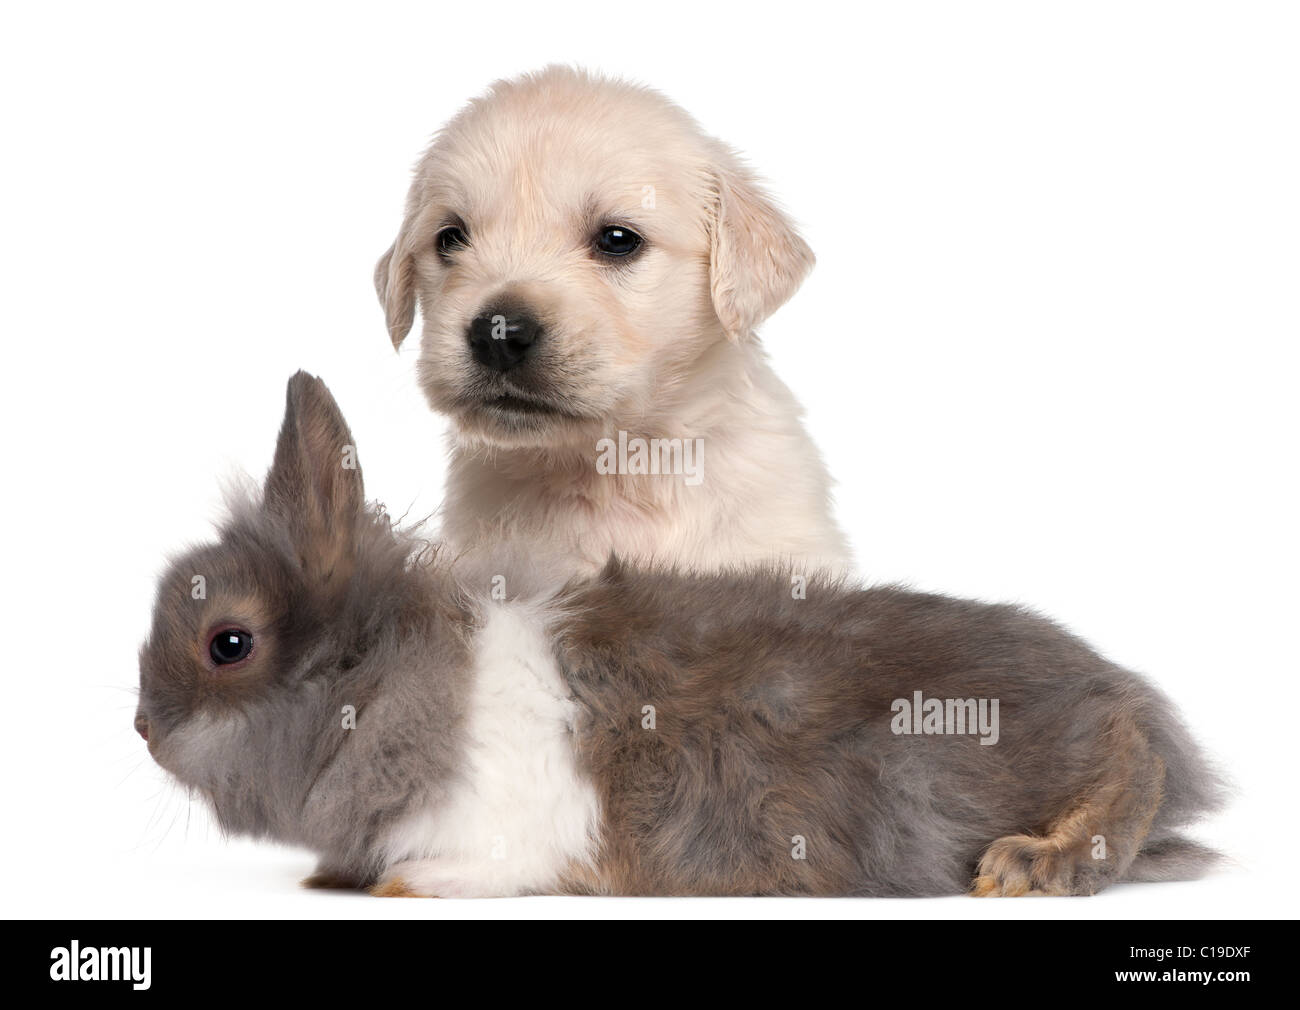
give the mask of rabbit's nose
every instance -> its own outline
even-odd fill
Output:
[[[135,717],[134,724],[136,730],[147,743],[149,737],[149,727],[148,720],[141,714],[137,713]]]

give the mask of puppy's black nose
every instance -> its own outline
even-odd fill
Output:
[[[531,347],[537,342],[542,330],[541,324],[530,314],[516,310],[494,311],[489,310],[473,319],[469,328],[468,340],[474,360],[483,365],[503,372],[517,365],[526,358]]]

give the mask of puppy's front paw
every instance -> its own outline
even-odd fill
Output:
[[[1054,838],[1040,838],[1024,835],[1002,837],[991,844],[980,860],[970,894],[977,897],[1054,896],[1092,893],[1088,889],[1076,885],[1076,855],[1070,847],[1062,847]]]

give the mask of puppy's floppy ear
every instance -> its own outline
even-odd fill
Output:
[[[387,329],[395,349],[399,348],[413,325],[415,301],[414,274],[414,263],[409,245],[407,228],[404,224],[396,240],[378,261],[374,275],[374,281],[379,300],[384,309]]]
[[[286,410],[276,447],[274,460],[264,485],[263,508],[285,519],[304,569],[323,581],[345,581],[350,573],[355,543],[357,519],[364,507],[363,480],[351,432],[330,391],[320,379],[299,370],[289,381],[286,396]]]
[[[751,173],[728,152],[721,166],[713,168],[714,205],[711,221],[710,279],[713,308],[731,340],[741,340],[793,295],[815,262],[814,254],[779,207],[764,193]]]

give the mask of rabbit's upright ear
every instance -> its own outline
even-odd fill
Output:
[[[358,520],[364,509],[363,479],[350,429],[329,390],[320,379],[299,371],[288,382],[285,413],[273,462],[264,487],[263,507],[286,521],[305,570],[314,577],[340,585],[349,578],[353,564]]]
[[[713,204],[710,216],[710,282],[713,307],[728,336],[735,341],[743,340],[764,320],[792,296],[814,264],[815,256],[786,216],[734,154],[726,149],[713,169],[711,184]]]

